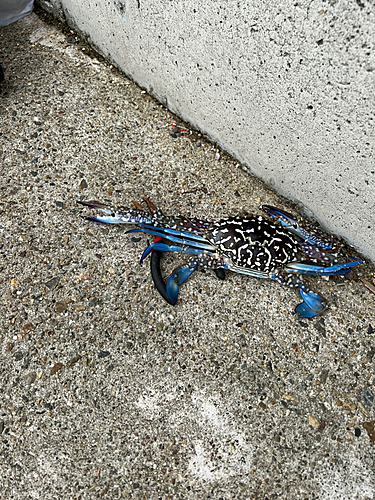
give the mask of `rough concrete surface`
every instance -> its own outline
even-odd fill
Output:
[[[171,136],[174,115],[108,65],[86,54],[90,49],[75,42],[75,32],[61,32],[32,15],[0,31],[0,52],[7,78],[1,86],[0,273],[1,398],[0,403],[0,496],[3,500],[121,498],[148,499],[282,499],[367,500],[375,498],[374,428],[375,296],[358,278],[372,282],[374,272],[364,264],[346,278],[314,279],[314,288],[326,296],[331,307],[317,319],[301,320],[293,313],[299,294],[272,282],[228,273],[224,283],[208,272],[196,272],[182,288],[176,307],[164,303],[152,285],[148,264],[138,265],[147,237],[127,234],[120,228],[92,224],[79,217],[88,212],[76,205],[76,199],[108,199],[126,206],[146,195],[167,213],[189,214],[203,218],[219,218],[229,214],[258,212],[262,202],[294,210],[258,181],[236,167],[235,161],[219,150],[195,132]],[[162,263],[170,270],[182,259],[171,255]]]
[[[313,214],[331,231],[342,236],[375,261],[375,151],[374,130],[375,108],[375,3],[365,0],[313,0],[251,1],[151,0],[39,0],[40,4],[84,33],[103,55],[111,60],[128,75],[180,116],[207,134],[280,193],[302,205],[308,214]]]

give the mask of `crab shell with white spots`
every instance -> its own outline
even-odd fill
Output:
[[[234,216],[212,223],[211,227],[201,235],[215,246],[219,255],[229,259],[234,265],[246,269],[253,269],[257,271],[270,272],[282,268],[288,263],[297,261],[301,253],[298,239],[280,225],[276,225],[261,216],[245,217]]]

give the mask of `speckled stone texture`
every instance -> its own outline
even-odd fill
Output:
[[[88,46],[81,44],[74,30],[59,30],[32,15],[0,31],[0,52],[6,78],[0,88],[1,177],[0,184],[0,500],[104,499],[295,500],[373,500],[375,496],[374,462],[375,424],[374,400],[375,324],[375,296],[360,279],[372,284],[373,269],[362,265],[346,278],[312,279],[312,286],[326,297],[330,306],[325,314],[312,320],[301,320],[292,312],[300,299],[295,291],[272,282],[228,273],[224,282],[210,272],[196,272],[182,288],[176,307],[164,303],[153,287],[148,262],[138,265],[148,237],[126,234],[123,228],[91,224],[80,217],[88,211],[75,204],[77,199],[100,199],[127,206],[146,195],[166,212],[212,219],[232,214],[259,213],[259,204],[268,203],[298,213],[258,181],[239,168],[234,160],[195,132],[171,129],[175,116],[109,65],[98,60]],[[171,254],[162,261],[166,273],[184,259]]]
[[[105,57],[111,60],[143,87],[180,116],[208,135],[243,163],[244,167],[263,179],[280,193],[302,205],[308,214],[313,214],[331,231],[344,237],[375,261],[375,170],[374,166],[375,60],[375,3],[368,1],[304,1],[284,0],[277,2],[254,0],[250,2],[202,0],[109,0],[103,3],[92,0],[38,0],[42,5],[84,33]]]

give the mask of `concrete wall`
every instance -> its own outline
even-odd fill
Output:
[[[87,34],[100,52],[112,60],[128,75],[169,107],[174,112],[208,135],[236,157],[253,173],[262,178],[282,194],[300,203],[329,230],[344,237],[375,261],[375,168],[374,155],[375,73],[375,6],[369,0],[292,0],[253,0],[249,1],[231,0],[39,0],[43,7],[65,18],[76,28]]]

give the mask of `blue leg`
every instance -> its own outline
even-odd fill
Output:
[[[295,308],[295,312],[300,316],[306,318],[310,318],[322,313],[325,309],[327,304],[326,299],[318,294],[314,291],[309,289],[309,283],[301,281],[300,277],[295,274],[289,273],[284,270],[278,270],[275,274],[271,274],[269,277],[284,285],[292,287],[298,287],[301,296],[304,301]]]
[[[170,241],[177,243],[181,245],[187,245],[204,250],[214,251],[215,247],[210,244],[204,243],[205,240],[202,242],[195,241],[184,238],[172,236],[169,234],[167,234],[160,229],[159,228],[151,229],[139,228],[141,229],[134,229],[126,232],[127,234],[141,232],[145,233],[150,234],[157,237],[161,237]]]
[[[222,259],[217,259],[209,252],[201,252],[196,249],[187,249],[186,253],[190,253],[196,256],[190,257],[187,263],[175,269],[165,284],[160,271],[160,256],[162,251],[167,247],[168,251],[173,251],[173,247],[156,242],[151,246],[153,251],[151,259],[151,274],[156,288],[164,299],[169,303],[174,305],[178,299],[179,288],[190,276],[196,269],[198,264],[214,270],[220,279],[225,279],[224,271],[225,265]],[[183,252],[186,250],[180,247],[176,247],[178,251]]]
[[[286,266],[285,270],[289,273],[294,273],[311,275],[320,276],[330,276],[346,274],[350,272],[351,268],[362,264],[362,260],[353,258],[353,261],[326,267],[317,266],[300,263],[291,263]]]
[[[179,287],[189,278],[192,273],[196,270],[198,264],[195,259],[191,264],[185,264],[181,266],[176,268],[172,273],[168,279],[166,285],[166,290],[169,300],[174,304],[177,300],[179,291]]]
[[[187,263],[175,269],[167,281],[166,286],[166,291],[169,301],[174,304],[177,300],[180,286],[188,279],[198,266],[198,264],[214,270],[218,270],[223,272],[223,269],[226,268],[223,261],[212,256],[211,252],[201,252],[195,256],[190,257]],[[225,278],[219,271],[219,276],[222,275],[221,279]]]
[[[142,228],[159,231],[159,232],[163,232],[165,234],[173,235],[181,237],[186,237],[190,240],[191,239],[203,242],[207,242],[207,240],[203,237],[198,234],[194,234],[193,232],[189,232],[185,231],[175,230],[168,227],[159,227],[151,225],[150,225],[146,223],[145,224],[141,224],[141,228]]]
[[[169,278],[168,291],[167,289],[167,285],[164,281],[160,268],[160,260],[166,246],[168,251],[173,251],[171,246],[160,244],[161,238],[158,238],[154,243],[147,248],[145,252],[149,253],[152,249],[150,263],[151,275],[157,290],[166,302],[172,305],[176,304],[180,284],[187,279],[191,274],[188,269],[175,270],[171,277]],[[214,265],[222,266],[222,262],[215,259],[208,253],[202,254],[201,252],[199,261],[208,263],[210,262]],[[221,267],[213,269],[219,279],[225,279],[224,269]],[[189,261],[192,272],[196,269],[198,260],[196,259],[190,259]],[[193,254],[199,255],[199,250],[195,249],[190,249]],[[177,251],[184,251],[179,247],[177,247]]]
[[[160,251],[165,252],[181,252],[195,255],[199,255],[201,252],[201,250],[196,248],[186,248],[178,246],[171,246],[163,243],[155,242],[157,243],[153,243],[146,248],[141,257],[140,262],[142,263],[143,261],[149,254],[152,250]]]
[[[321,247],[327,249],[331,249],[332,245],[317,235],[309,232],[298,224],[292,215],[278,208],[268,205],[263,205],[261,208],[264,212],[273,217],[278,219],[282,226],[286,228],[289,231],[301,237],[307,243]]]
[[[300,316],[306,318],[311,318],[316,316],[322,313],[325,309],[327,305],[326,299],[318,294],[312,290],[307,291],[303,289],[305,288],[302,284],[299,289],[303,302],[295,308],[295,312]]]

